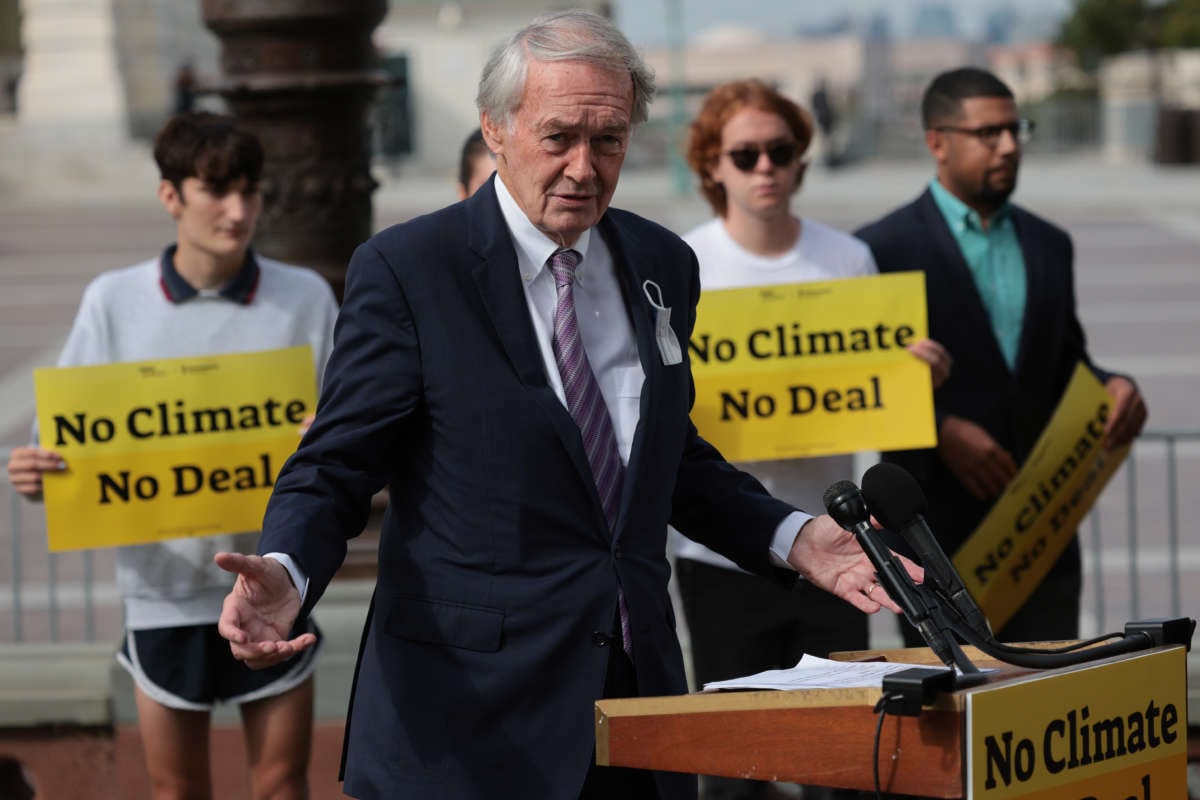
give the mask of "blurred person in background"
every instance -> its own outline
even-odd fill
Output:
[[[459,167],[456,185],[459,199],[463,200],[474,194],[491,176],[496,171],[495,159],[485,143],[481,129],[477,128],[465,140],[460,152]]]

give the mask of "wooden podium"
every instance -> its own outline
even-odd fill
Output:
[[[1036,671],[1004,665],[971,648],[964,648],[977,667],[995,670],[981,686],[941,694],[917,716],[884,716],[878,753],[880,786],[884,792],[932,798],[1071,800],[1176,800],[1186,797],[1187,716],[1185,647],[1161,647],[1061,669]],[[598,764],[792,782],[870,791],[875,789],[873,757],[878,716],[874,711],[880,688],[698,693],[680,696],[600,700],[596,704],[596,756]],[[915,649],[837,654],[835,659],[937,664],[931,650]]]

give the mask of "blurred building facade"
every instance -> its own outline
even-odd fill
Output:
[[[55,146],[85,145],[92,147],[116,146],[132,137],[149,137],[173,109],[173,86],[180,67],[189,61],[199,74],[216,74],[217,42],[201,23],[199,2],[171,0],[22,0],[20,7],[21,38],[24,54],[17,98],[19,123],[30,141]]]
[[[707,91],[725,79],[762,77],[807,107],[819,82],[824,82],[839,121],[828,141],[819,138],[813,147],[816,158],[834,151],[846,160],[879,157],[923,157],[918,100],[934,74],[961,64],[987,65],[1011,85],[1023,107],[1038,123],[1037,149],[1098,148],[1112,158],[1146,158],[1154,152],[1160,107],[1200,108],[1200,55],[1193,53],[1126,54],[1109,60],[1094,78],[1078,68],[1071,53],[1046,42],[1018,38],[1019,19],[999,14],[979,40],[950,34],[946,5],[933,3],[920,30],[897,38],[883,26],[851,21],[798,35],[770,35],[748,28],[721,26],[694,37],[679,49],[659,44],[644,51],[658,75],[661,94],[648,125],[635,137],[630,166],[662,166],[681,145],[686,123]],[[0,91],[0,119],[15,116],[22,151],[31,163],[48,150],[64,165],[128,148],[130,140],[147,139],[179,104],[178,79],[186,64],[201,83],[217,74],[219,43],[202,23],[199,0],[0,0]],[[567,4],[554,0],[394,0],[373,38],[382,66],[397,76],[392,88],[382,93],[374,119],[375,148],[389,166],[428,173],[452,172],[462,140],[478,124],[474,98],[479,72],[492,49],[531,16]],[[610,14],[610,2],[570,3]],[[216,98],[199,96],[201,106],[220,107]]]
[[[1108,160],[1121,161],[1141,160],[1149,156],[1163,163],[1200,163],[1200,49],[1126,53],[1109,58],[1101,66],[1099,84],[1103,113],[1102,118],[1104,151]]]
[[[424,171],[443,171],[450,177],[456,167],[461,144],[478,123],[475,97],[480,74],[491,52],[516,30],[540,13],[563,7],[586,8],[608,16],[612,13],[608,2],[555,2],[551,0],[460,0],[448,2],[405,3],[392,0],[388,15],[375,31],[375,42],[386,68],[403,77],[402,91],[385,94],[377,111],[380,147],[390,164],[399,160]]]
[[[885,40],[874,40],[849,33],[807,38],[771,38],[753,29],[736,26],[721,26],[691,40],[680,53],[668,47],[649,48],[644,55],[657,75],[661,98],[651,107],[651,120],[638,137],[639,159],[655,163],[666,159],[669,148],[682,148],[684,127],[672,124],[679,107],[667,100],[674,92],[683,96],[684,123],[695,115],[706,93],[719,84],[734,79],[759,78],[808,108],[817,85],[823,82],[838,121],[830,141],[815,141],[814,154],[824,153],[831,149],[873,152],[878,149],[876,122],[892,116],[891,99],[886,91],[890,44]]]

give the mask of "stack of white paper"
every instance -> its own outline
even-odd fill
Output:
[[[915,667],[931,667],[927,664],[923,665],[878,661],[866,662],[829,660],[805,654],[794,668],[783,670],[770,670],[741,678],[705,683],[704,691],[732,689],[755,689],[788,690],[828,688],[882,688],[882,679],[887,674]]]

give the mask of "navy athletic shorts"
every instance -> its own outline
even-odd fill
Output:
[[[116,659],[131,675],[141,690],[152,699],[167,707],[184,710],[208,710],[217,704],[240,704],[281,694],[299,685],[311,676],[315,668],[315,657],[323,638],[315,622],[308,618],[292,630],[292,638],[306,631],[317,634],[318,643],[285,662],[265,669],[253,670],[232,656],[229,642],[218,633],[216,624],[133,630],[127,630]]]

